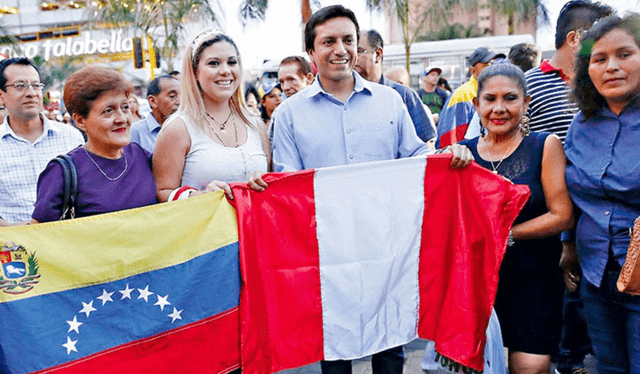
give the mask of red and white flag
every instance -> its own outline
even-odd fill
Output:
[[[240,301],[242,366],[244,373],[270,373],[323,360],[354,359],[407,343],[418,337],[434,340],[439,353],[456,363],[482,371],[486,330],[497,287],[498,271],[506,246],[509,229],[529,195],[527,186],[518,186],[474,164],[464,169],[450,169],[450,154],[362,164],[289,173],[275,173],[264,176],[269,186],[265,192],[253,192],[243,184],[233,185],[240,240],[240,263],[243,282]]]

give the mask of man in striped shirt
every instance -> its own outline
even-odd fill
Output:
[[[563,142],[568,128],[574,116],[578,110],[576,105],[569,100],[570,84],[574,74],[574,57],[580,45],[580,36],[583,31],[589,29],[595,21],[613,12],[610,7],[596,3],[588,3],[581,0],[575,0],[567,3],[562,9],[557,22],[555,40],[556,52],[550,60],[545,60],[537,67],[529,70],[525,73],[528,93],[532,96],[527,115],[530,119],[530,130],[535,131],[545,131],[558,135]]]

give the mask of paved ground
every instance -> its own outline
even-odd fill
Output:
[[[426,343],[421,340],[416,340],[404,346],[406,358],[404,369],[404,374],[423,374],[420,364]],[[372,374],[370,361],[369,357],[364,359],[356,360],[353,364],[353,374]],[[299,368],[280,372],[282,374],[321,374],[320,365],[318,363]],[[588,374],[597,374],[595,367],[595,359],[589,355],[585,361],[585,366],[587,370]],[[449,373],[444,371],[439,371],[438,374],[444,374]]]

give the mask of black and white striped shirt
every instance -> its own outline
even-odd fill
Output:
[[[571,102],[568,97],[570,88],[564,80],[561,70],[553,67],[546,60],[538,67],[528,70],[525,74],[528,92],[531,97],[531,101],[528,110],[527,115],[530,119],[530,129],[533,131],[545,131],[558,135],[563,143],[569,126],[578,110],[576,103]]]

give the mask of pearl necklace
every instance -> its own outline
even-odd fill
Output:
[[[117,180],[124,175],[128,167],[128,163],[127,161],[126,154],[123,149],[123,155],[125,162],[125,167],[123,171],[117,177],[113,178],[109,177],[100,167],[92,158],[89,154],[89,152],[83,146],[83,149],[85,152],[87,156],[98,169],[108,180],[113,181]]]

